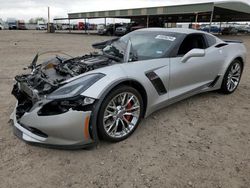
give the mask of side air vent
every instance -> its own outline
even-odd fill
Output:
[[[226,43],[221,43],[215,46],[216,48],[220,48],[229,44]]]
[[[37,129],[33,127],[26,126],[20,123],[21,126],[34,134],[35,134],[41,137],[47,138],[48,136],[48,135]]]
[[[154,72],[153,71],[151,72],[146,73],[146,75],[151,82],[155,88],[159,95],[163,95],[163,94],[167,93],[167,91],[162,81],[158,75]]]

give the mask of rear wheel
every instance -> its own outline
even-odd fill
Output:
[[[230,65],[227,70],[224,76],[222,84],[221,89],[220,89],[222,93],[226,94],[230,94],[234,92],[237,88],[239,84],[241,77],[243,68],[242,63],[238,60],[234,60]]]
[[[122,86],[112,91],[108,95],[102,104],[98,116],[98,130],[101,137],[105,140],[113,142],[118,142],[127,138],[134,132],[138,125],[141,119],[143,110],[143,103],[142,98],[139,92],[135,89],[131,87],[127,86]]]

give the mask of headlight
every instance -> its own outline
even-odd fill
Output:
[[[91,103],[92,105],[95,101],[95,99],[87,97],[82,96],[78,96],[73,98],[68,99],[64,99],[54,100],[44,105],[37,113],[40,116],[46,116],[62,114],[68,112],[70,109],[78,111],[90,111],[92,108]]]
[[[92,85],[99,80],[105,76],[106,75],[99,73],[95,73],[97,74],[92,74],[84,76],[69,83],[54,91],[54,92],[47,96],[47,99],[60,99],[71,98],[76,96],[79,95],[86,90]]]

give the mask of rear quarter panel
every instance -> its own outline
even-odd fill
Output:
[[[243,67],[246,62],[246,57],[247,51],[245,45],[242,43],[227,43],[229,44],[221,48],[222,51],[225,58],[223,67],[221,71],[221,74],[224,75],[227,69],[233,60],[237,58],[241,58],[243,62]]]

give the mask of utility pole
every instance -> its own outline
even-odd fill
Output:
[[[149,15],[147,15],[146,22],[146,26],[148,29],[149,25]]]
[[[115,33],[115,29],[116,31],[115,24],[115,18],[113,18],[113,36]]]
[[[50,33],[50,7],[48,7],[48,21],[47,28],[47,32]]]
[[[195,15],[196,13],[195,22],[195,28],[197,31],[198,27],[198,14],[200,13],[196,12]]]
[[[213,7],[210,18],[209,30],[209,34],[211,31],[212,24],[213,20],[214,12],[214,7]]]
[[[69,33],[71,33],[71,24],[70,26],[71,22],[70,24],[70,18],[68,19],[69,29]]]
[[[85,35],[87,32],[87,22],[85,17],[84,30],[85,28]]]

